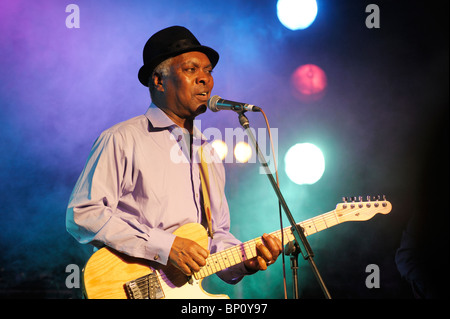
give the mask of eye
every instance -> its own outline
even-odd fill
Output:
[[[194,67],[189,67],[185,69],[186,72],[191,73],[195,73],[196,72],[196,68]]]

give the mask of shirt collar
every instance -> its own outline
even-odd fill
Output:
[[[167,128],[171,132],[175,129],[181,129],[182,131],[186,131],[185,129],[180,127],[176,124],[158,107],[153,103],[151,104],[145,114],[145,115],[151,123],[154,128]],[[193,135],[194,139],[201,139],[202,143],[207,139],[195,125],[195,121],[194,120]]]
[[[154,128],[168,128],[176,125],[160,108],[155,105],[155,104],[151,103],[151,104],[145,114],[145,115],[151,123]]]

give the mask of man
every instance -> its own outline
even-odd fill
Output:
[[[187,275],[197,272],[206,262],[207,255],[241,243],[229,232],[230,224],[228,207],[224,192],[225,176],[223,165],[219,160],[210,160],[207,167],[209,189],[203,189],[199,149],[213,150],[194,125],[194,118],[204,112],[214,84],[212,71],[219,59],[218,53],[209,47],[202,46],[191,32],[183,27],[174,26],[157,32],[146,43],[143,54],[144,64],[139,71],[139,80],[145,86],[149,86],[152,103],[145,114],[116,125],[102,133],[94,144],[85,167],[73,191],[67,210],[67,229],[80,243],[90,243],[98,247],[107,246],[131,256],[147,259],[165,265],[169,262]],[[282,249],[280,241],[275,237],[263,234],[263,243],[257,246],[258,256],[218,273],[219,277],[231,284],[237,283],[244,276],[266,268],[276,260]],[[201,223],[210,232],[208,251],[192,240],[174,235],[174,231],[185,223]]]

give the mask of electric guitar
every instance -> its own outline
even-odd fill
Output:
[[[228,295],[212,295],[203,290],[201,283],[202,279],[210,275],[257,256],[256,245],[262,242],[262,237],[257,238],[240,244],[208,256],[205,266],[191,276],[187,276],[170,263],[165,266],[155,262],[131,257],[107,247],[100,249],[91,256],[83,270],[83,293],[86,298],[95,299],[163,299],[228,298]],[[299,223],[306,236],[316,233],[328,228],[347,221],[364,221],[370,219],[377,213],[386,214],[392,210],[392,204],[383,197],[376,199],[369,197],[367,201],[360,200],[344,198],[343,202],[338,204],[334,210]],[[208,249],[208,238],[206,230],[202,225],[195,223],[189,223],[178,228],[173,234],[193,240],[206,249]],[[286,243],[295,240],[290,226],[272,233],[281,240],[282,234]]]

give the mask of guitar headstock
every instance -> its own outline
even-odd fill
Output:
[[[363,221],[367,220],[371,218],[378,213],[384,214],[388,214],[392,209],[392,205],[388,200],[387,202],[385,195],[373,197],[367,196],[364,202],[362,196],[357,197],[344,197],[343,202],[338,204],[335,211],[336,215],[340,222],[353,221]]]

